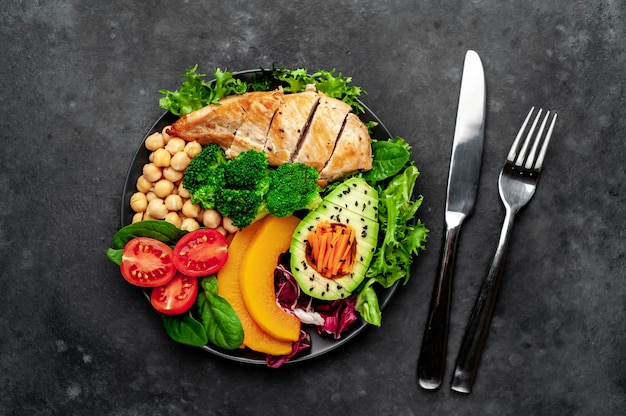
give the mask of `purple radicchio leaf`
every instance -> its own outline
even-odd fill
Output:
[[[292,358],[297,354],[310,348],[311,346],[311,342],[310,335],[301,329],[299,338],[294,344],[291,353],[286,355],[278,356],[266,355],[266,363],[268,367],[273,368],[278,368]]]
[[[358,319],[355,309],[356,300],[356,296],[351,296],[345,299],[341,299],[317,305],[315,309],[323,317],[324,321],[323,326],[317,328],[318,334],[323,335],[321,334],[327,333],[333,335],[335,339],[339,339],[342,333],[349,329],[352,324]]]
[[[284,265],[279,264],[275,270],[275,283],[277,290],[277,294],[276,298],[279,306],[286,311],[298,317],[303,324],[310,324],[318,326],[324,324],[324,318],[313,309],[312,298],[302,293],[298,285],[290,271]]]

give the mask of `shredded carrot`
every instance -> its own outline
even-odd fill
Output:
[[[342,276],[351,272],[356,248],[355,232],[352,227],[345,224],[324,222],[319,224],[308,234],[307,239],[306,253],[308,262],[324,277],[331,278]]]

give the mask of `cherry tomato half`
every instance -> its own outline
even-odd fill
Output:
[[[211,275],[221,269],[228,257],[228,244],[226,239],[219,231],[212,229],[200,229],[191,232],[182,237],[175,246],[173,252],[173,261],[176,268],[182,273],[188,276],[198,277]]]
[[[134,285],[144,287],[154,287],[163,285],[173,278],[176,271],[173,261],[172,249],[164,243],[151,238],[141,237],[136,237],[129,241],[125,246],[123,252],[122,261],[120,267],[121,273],[128,282]]]
[[[156,310],[164,314],[175,315],[183,313],[189,310],[194,303],[198,293],[198,278],[187,276],[178,271],[169,282],[162,286],[156,287],[152,290],[151,297],[151,304]]]

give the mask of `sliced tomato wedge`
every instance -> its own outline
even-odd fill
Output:
[[[136,237],[129,241],[124,248],[120,268],[122,276],[130,283],[137,286],[146,287],[155,287],[163,285],[173,278],[176,271],[173,261],[172,249],[164,243],[154,239],[145,237]]]
[[[228,244],[226,239],[219,231],[212,229],[200,229],[191,232],[182,237],[175,246],[173,252],[173,262],[176,268],[182,273],[188,276],[198,277],[211,275],[219,270],[225,263],[228,257]]]
[[[181,314],[189,310],[194,303],[198,293],[198,281],[197,277],[186,276],[178,271],[173,278],[164,285],[153,288],[151,295],[151,304],[156,310],[164,314],[173,315]]]

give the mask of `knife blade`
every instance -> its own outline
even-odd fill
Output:
[[[462,224],[471,215],[475,203],[481,167],[486,106],[486,93],[484,71],[480,57],[474,50],[468,50],[465,56],[450,163],[446,198],[445,221],[445,232],[442,256],[431,299],[429,313],[422,342],[418,364],[418,382],[423,389],[430,390],[438,388],[442,381],[446,358],[452,282],[457,245]]]

